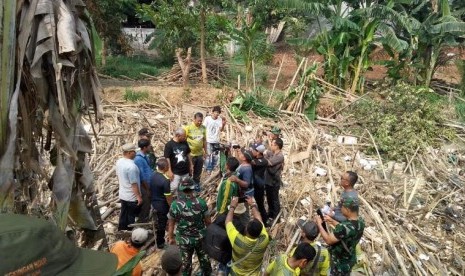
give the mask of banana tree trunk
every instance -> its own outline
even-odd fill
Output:
[[[16,0],[4,0],[0,2],[0,100],[0,195],[0,212],[10,210],[12,210],[14,202],[12,189],[14,181],[13,176],[15,145],[14,141],[16,134],[16,116],[18,108],[17,103],[12,103],[18,93],[14,93],[15,58],[16,40]]]
[[[204,7],[202,7],[200,13],[200,32],[201,30],[200,36],[201,34],[200,41],[200,54],[202,73],[202,82],[205,84],[209,83],[208,82],[207,70],[206,61],[205,39],[205,34],[206,16],[206,12]]]
[[[16,19],[15,15],[16,5],[16,0],[6,0],[0,2],[0,50],[1,48],[0,57],[0,104],[0,157],[5,150],[6,143],[8,132],[8,115],[10,100],[14,87],[14,78],[15,58],[14,59],[16,37],[15,29]]]
[[[425,71],[425,86],[428,87],[430,86],[436,67],[438,56],[439,58],[440,51],[440,47],[434,47],[434,49],[432,49],[428,60],[426,64],[427,67]]]

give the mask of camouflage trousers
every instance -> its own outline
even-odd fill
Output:
[[[192,272],[192,259],[194,251],[197,255],[200,265],[202,271],[202,275],[209,276],[207,275],[212,275],[212,270],[209,257],[204,250],[202,246],[202,240],[198,240],[196,241],[192,241],[188,244],[178,244],[181,252],[182,266],[182,276],[190,276]]]

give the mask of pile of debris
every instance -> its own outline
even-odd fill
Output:
[[[409,157],[408,163],[386,162],[378,155],[370,156],[365,154],[367,148],[377,148],[369,133],[359,138],[346,133],[342,136],[329,135],[335,129],[330,123],[322,121],[309,122],[304,115],[286,112],[277,117],[276,121],[247,114],[254,124],[252,129],[230,117],[222,140],[227,141],[235,140],[243,145],[258,135],[276,125],[282,128],[286,161],[283,177],[285,186],[281,189],[282,209],[280,217],[269,231],[276,242],[271,245],[267,253],[264,265],[278,252],[288,251],[298,238],[298,231],[295,222],[303,216],[310,218],[314,216],[315,209],[324,205],[326,201],[336,202],[340,191],[339,180],[341,172],[352,170],[361,175],[355,189],[359,191],[361,202],[361,216],[366,220],[366,228],[361,244],[364,253],[359,258],[359,269],[370,275],[464,275],[465,265],[463,258],[465,254],[464,196],[465,180],[460,169],[462,162],[462,151],[431,149],[424,153]],[[125,142],[137,142],[137,131],[143,127],[150,127],[155,134],[152,140],[156,155],[162,155],[164,144],[172,137],[172,133],[177,127],[190,122],[193,114],[199,111],[205,114],[209,107],[185,105],[181,107],[173,106],[167,102],[134,104],[112,103],[105,104],[105,122],[96,129],[97,133],[93,139],[94,153],[90,161],[95,176],[98,199],[104,225],[110,244],[116,241],[118,214],[118,186],[114,166],[121,153],[120,148]],[[204,180],[202,195],[207,201],[210,207],[214,209],[217,181],[220,176],[216,175]],[[148,276],[158,271],[159,251],[149,250],[149,254],[142,262]]]
[[[209,82],[216,81],[224,84],[227,78],[227,74],[228,66],[223,59],[219,58],[206,58],[207,75]],[[156,77],[156,80],[165,81],[171,83],[182,82],[182,72],[181,68],[178,63],[175,63],[172,68],[168,71],[163,73]],[[190,67],[189,80],[200,83],[202,79],[202,68],[200,59],[192,59]]]

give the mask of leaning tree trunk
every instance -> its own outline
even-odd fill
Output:
[[[202,81],[204,84],[208,84],[207,67],[206,63],[205,36],[206,14],[204,7],[201,7],[200,16],[200,32],[201,30],[200,37],[200,54],[202,73]]]
[[[183,84],[183,88],[188,88],[190,85],[189,77],[191,64],[191,54],[192,50],[190,46],[187,51],[186,57],[187,58],[183,59],[182,54],[184,50],[181,48],[176,49],[176,56],[180,67],[182,72]]]
[[[92,152],[92,145],[89,135],[84,129],[81,119],[84,115],[91,117],[91,111],[96,121],[103,119],[103,111],[100,102],[100,95],[102,91],[95,68],[95,62],[92,52],[91,25],[81,1],[67,0],[7,0],[2,2],[2,26],[10,26],[8,30],[1,28],[1,38],[8,38],[9,47],[15,47],[15,36],[16,40],[15,57],[10,57],[12,64],[9,70],[15,73],[15,88],[12,84],[1,90],[3,107],[3,95],[8,94],[8,109],[1,109],[2,116],[7,113],[9,120],[6,125],[1,126],[3,136],[6,132],[6,142],[2,143],[4,150],[0,152],[0,208],[15,212],[43,215],[43,210],[50,211],[55,222],[62,229],[71,224],[95,233],[100,237],[105,237],[103,226],[99,221],[100,214],[88,206],[95,205],[95,200],[85,201],[94,198],[93,176],[86,158]],[[7,13],[14,17],[17,10],[18,24],[10,16],[8,24],[3,24],[8,18]],[[43,191],[41,185],[48,180],[49,191]],[[13,206],[11,201],[5,199],[13,199],[21,205]],[[47,150],[50,158],[40,155]],[[12,38],[4,35],[13,30]],[[2,42],[2,60],[5,46]],[[53,167],[51,176],[47,167]],[[15,8],[15,3],[21,5]]]

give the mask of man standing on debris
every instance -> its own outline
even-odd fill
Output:
[[[170,141],[166,143],[164,151],[164,157],[167,158],[169,165],[168,175],[171,180],[170,189],[171,187],[171,192],[175,195],[177,192],[178,186],[182,178],[187,176],[192,175],[192,170],[190,153],[190,149],[188,144],[186,141],[186,131],[182,128],[178,128],[174,133],[174,137]]]
[[[168,241],[172,244],[178,243],[182,257],[182,275],[191,275],[192,269],[192,259],[194,251],[196,252],[203,275],[211,275],[212,271],[209,258],[202,246],[202,241],[205,235],[206,228],[211,222],[210,214],[205,200],[195,195],[194,192],[195,184],[190,177],[183,177],[179,186],[179,197],[172,202],[168,217]],[[176,230],[176,240],[174,234],[175,223],[177,225]]]
[[[206,128],[202,125],[203,117],[203,113],[197,112],[199,113],[195,113],[193,122],[185,127],[186,136],[188,145],[189,145],[192,164],[193,167],[192,172],[193,179],[196,184],[196,189],[199,193],[200,189],[200,180],[204,162],[204,156],[206,156],[207,151],[206,132]]]
[[[250,164],[253,158],[253,152],[247,149],[243,148],[239,151],[238,159],[240,164],[236,171],[236,175],[229,176],[229,180],[238,184],[240,188],[239,191],[239,196],[241,200],[245,200],[245,196],[253,196],[254,191],[253,186],[253,173],[251,164]]]
[[[123,157],[116,162],[116,172],[119,184],[119,198],[121,203],[121,207],[118,230],[129,230],[128,225],[135,223],[135,218],[138,214],[140,210],[140,207],[143,201],[140,191],[140,176],[139,170],[134,161],[137,147],[133,144],[128,143],[122,146],[123,153]]]
[[[138,254],[142,246],[144,245],[148,238],[148,231],[142,228],[138,228],[133,230],[131,234],[131,238],[129,242],[123,241],[116,242],[109,252],[116,254],[118,258],[118,269],[120,268],[128,262]],[[141,263],[137,263],[132,271],[132,276],[142,276],[142,268],[140,264]]]
[[[156,162],[157,158],[155,155],[152,145],[150,145],[149,148],[148,153],[147,151],[146,156],[149,162],[150,168],[151,166],[152,171],[156,171]],[[146,139],[150,141],[152,140],[153,134],[154,133],[150,132],[148,128],[143,128],[138,132],[139,136],[139,139]]]
[[[151,203],[153,208],[156,212],[157,225],[156,238],[156,243],[158,248],[161,249],[165,247],[165,232],[168,219],[167,217],[171,203],[172,203],[172,197],[170,187],[170,182],[169,178],[166,174],[168,170],[168,162],[166,158],[162,157],[157,160],[157,171],[152,174],[150,185],[151,195]]]
[[[247,275],[256,276],[261,275],[261,268],[264,255],[270,239],[266,230],[263,224],[262,219],[255,203],[252,197],[247,197],[246,201],[252,211],[253,219],[248,222],[245,231],[245,235],[241,234],[236,228],[233,223],[234,210],[238,207],[239,202],[238,198],[234,197],[231,202],[229,210],[226,219],[226,226],[227,234],[233,249],[231,268],[230,275]]]
[[[151,208],[150,201],[151,196],[150,195],[150,190],[149,185],[151,178],[152,174],[152,170],[149,164],[150,161],[148,160],[147,155],[151,146],[150,141],[146,139],[142,139],[138,141],[138,146],[140,150],[136,154],[134,159],[134,163],[136,164],[139,169],[140,175],[140,190],[142,195],[143,203],[142,203],[139,215],[138,222],[146,222],[149,220],[150,208]]]
[[[329,252],[331,256],[331,270],[330,275],[342,276],[350,275],[352,267],[356,264],[356,249],[355,249],[363,234],[365,223],[363,219],[359,215],[359,201],[351,197],[342,199],[342,206],[341,208],[342,214],[348,219],[342,222],[339,222],[326,215],[324,217],[325,222],[334,228],[333,233],[328,233],[324,228],[322,224],[323,222],[320,216],[315,216],[315,221],[318,227],[324,241],[329,245]]]
[[[265,140],[263,144],[265,145],[266,149],[265,153],[264,151],[264,155],[267,159],[268,158],[273,154],[273,150],[271,149],[271,145],[272,141],[278,138],[280,138],[281,133],[281,129],[279,127],[275,126],[269,131],[265,133],[267,134],[267,139]]]
[[[204,121],[203,124],[206,128],[207,155],[206,162],[206,168],[207,174],[211,174],[216,165],[218,161],[218,155],[214,153],[215,144],[216,145],[220,143],[220,134],[223,130],[226,124],[226,120],[224,117],[220,117],[221,111],[221,106],[214,106],[211,115],[207,116]]]
[[[222,179],[222,180],[218,188],[218,191],[216,203],[216,210],[219,215],[223,214],[227,212],[231,200],[233,196],[238,196],[239,190],[238,184],[230,180],[230,176],[235,175],[236,171],[239,166],[239,161],[234,157],[229,157],[226,162],[226,172]]]
[[[284,164],[284,156],[282,152],[283,144],[283,140],[279,138],[275,138],[271,143],[271,149],[272,153],[266,158],[268,162],[268,167],[265,172],[265,187],[266,195],[268,206],[268,218],[267,223],[269,226],[278,215],[280,211],[280,206],[279,191],[282,184],[281,174],[283,170]]]
[[[263,157],[263,153],[264,153],[266,149],[264,145],[260,144],[252,144],[252,151],[254,158],[251,163],[253,172],[254,193],[254,197],[256,201],[258,209],[261,215],[262,219],[266,222],[268,218],[267,219],[267,214],[264,203],[265,193],[265,172],[268,166],[268,161]]]
[[[308,263],[305,268],[301,270],[301,276],[310,276],[317,275],[324,276],[328,275],[330,266],[330,261],[328,249],[324,247],[320,244],[316,242],[319,232],[318,227],[315,222],[311,221],[307,221],[300,218],[297,223],[298,227],[301,229],[301,243],[305,243],[309,244],[314,248],[316,253],[314,261]],[[293,252],[291,250],[291,255]]]
[[[354,188],[354,186],[358,179],[358,175],[355,172],[351,171],[347,171],[341,176],[341,180],[340,184],[344,190],[341,195],[341,199],[338,204],[334,209],[334,211],[331,215],[332,218],[339,222],[341,222],[347,220],[347,218],[343,215],[341,210],[342,208],[342,200],[346,199],[347,198],[353,198],[357,200],[358,200],[358,193]]]

